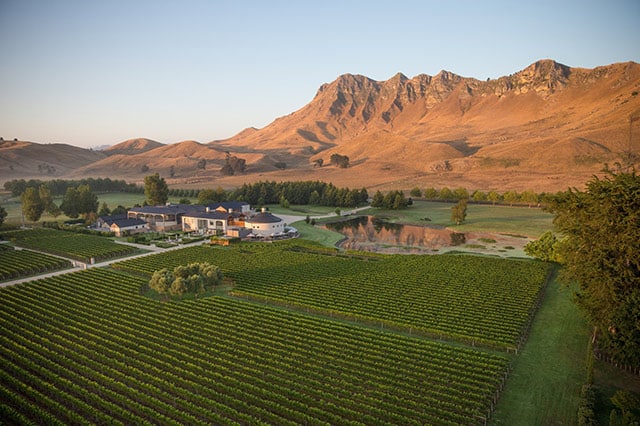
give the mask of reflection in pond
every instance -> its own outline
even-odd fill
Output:
[[[422,253],[433,252],[442,247],[447,247],[465,243],[465,234],[456,232],[443,228],[396,224],[371,216],[362,216],[353,219],[326,224],[326,228],[342,233],[346,238],[339,246],[348,249],[392,253]]]

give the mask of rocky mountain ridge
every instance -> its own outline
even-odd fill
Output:
[[[169,145],[147,140],[128,141],[105,150],[104,157],[74,169],[70,175],[123,176],[131,179],[142,178],[144,169],[167,175],[172,169],[175,184],[202,186],[212,181],[228,187],[257,180],[319,179],[347,186],[383,188],[423,186],[463,186],[482,189],[560,189],[581,184],[605,164],[633,160],[639,154],[640,120],[629,121],[640,113],[640,66],[632,62],[613,64],[592,69],[574,68],[549,60],[541,60],[514,74],[484,81],[443,70],[434,76],[422,74],[410,78],[400,73],[382,82],[361,75],[347,74],[320,86],[312,101],[297,111],[277,119],[262,129],[248,128],[231,138],[206,144],[190,141]],[[219,171],[230,153],[247,160],[246,174],[240,176],[224,176]],[[343,169],[327,165],[332,154],[347,155],[351,166]],[[4,152],[0,148],[0,175],[4,176]],[[207,165],[205,169],[195,167],[204,159]]]

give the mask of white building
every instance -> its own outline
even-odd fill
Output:
[[[286,223],[280,218],[270,213],[263,210],[261,213],[258,213],[250,217],[245,220],[245,228],[250,229],[253,234],[259,237],[270,237],[284,234]]]

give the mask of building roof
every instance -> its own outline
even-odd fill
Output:
[[[118,220],[127,219],[127,215],[125,214],[122,214],[118,215],[111,215],[101,216],[97,219],[109,225],[113,223]]]
[[[202,212],[193,212],[185,213],[182,217],[190,217],[204,219],[208,219],[225,220],[229,218],[229,214],[224,212],[213,210]]]
[[[111,222],[110,225],[111,226],[115,224],[117,227],[121,229],[136,226],[145,225],[146,223],[144,220],[135,218],[134,219],[130,219],[124,218],[126,219],[118,219]]]
[[[227,211],[231,209],[234,211],[242,211],[244,205],[245,206],[249,206],[249,204],[245,202],[235,201],[225,201],[227,202],[223,202],[211,204],[206,207],[209,207],[211,211],[217,209],[221,207]]]
[[[148,214],[183,214],[201,211],[205,211],[206,210],[205,206],[200,205],[182,204],[167,204],[169,205],[150,206],[134,207],[128,210],[130,212]]]
[[[251,217],[246,220],[246,223],[278,223],[283,221],[282,219],[268,212],[261,212]]]

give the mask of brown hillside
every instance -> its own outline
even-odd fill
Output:
[[[17,178],[35,178],[45,180],[64,176],[78,167],[93,163],[106,157],[105,153],[85,149],[65,144],[41,144],[24,141],[0,141],[0,182]]]
[[[300,110],[278,119],[263,129],[244,132],[233,138],[220,142],[231,149],[276,152],[286,151],[308,156],[311,162],[321,158],[326,165],[333,152],[350,156],[352,167],[341,172],[337,180],[361,183],[378,183],[382,187],[417,184],[463,185],[472,188],[503,188],[553,190],[582,185],[592,174],[600,171],[605,162],[613,163],[629,156],[629,116],[640,113],[640,65],[630,62],[589,69],[573,68],[548,60],[541,60],[513,75],[485,81],[462,77],[444,70],[434,76],[419,75],[410,79],[401,74],[381,82],[357,75],[344,75],[331,83],[322,85],[313,100]],[[334,172],[300,164],[300,174],[319,179],[335,179]],[[632,128],[632,150],[638,155],[640,128]],[[356,173],[358,178],[342,176]]]
[[[157,172],[167,178],[194,181],[206,180],[210,175],[218,172],[224,163],[226,153],[209,145],[202,144],[195,141],[184,141],[173,144],[160,144],[152,149],[133,154],[116,154],[75,170],[71,175],[78,177],[89,175],[103,175],[106,170],[111,170],[112,176],[134,181],[139,181],[147,174]],[[242,154],[247,161],[255,163],[263,157],[259,154]],[[204,159],[204,168],[198,168],[199,163]],[[171,177],[171,167],[175,176]]]
[[[340,186],[365,187],[373,189],[407,189],[416,186],[452,187],[463,186],[471,190],[479,189],[555,191],[582,185],[605,164],[623,163],[640,157],[640,120],[630,121],[630,117],[640,117],[640,65],[630,62],[588,69],[567,67],[552,60],[541,60],[509,76],[483,81],[442,71],[434,76],[422,74],[409,78],[400,73],[385,81],[376,81],[361,75],[346,74],[320,87],[312,101],[297,111],[277,119],[262,129],[249,128],[229,139],[202,144],[192,141],[168,145],[142,139],[128,141],[111,148],[109,154],[85,153],[86,161],[60,163],[59,169],[72,176],[108,176],[140,181],[149,172],[159,172],[166,177],[175,172],[169,183],[178,186],[206,187],[214,184],[229,188],[259,180],[291,180],[308,179],[328,181]],[[239,176],[223,176],[220,170],[228,155],[243,158],[247,163],[246,173]],[[350,157],[350,167],[343,169],[328,164],[333,153]],[[0,156],[0,171],[5,175],[9,166],[22,167],[15,160]],[[29,158],[49,158],[44,154],[34,154]],[[203,159],[206,163],[205,169],[196,167]],[[324,167],[315,167],[319,160],[323,161]]]
[[[163,146],[163,144],[159,142],[144,138],[137,138],[135,139],[131,139],[105,149],[106,150],[102,151],[109,155],[121,154],[128,155],[133,155],[144,152]]]

